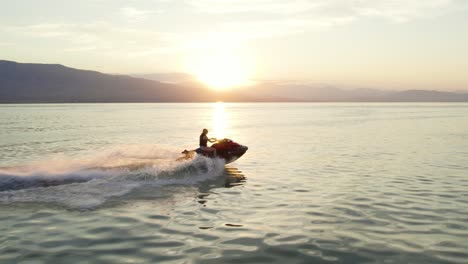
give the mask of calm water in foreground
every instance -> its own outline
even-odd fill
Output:
[[[215,263],[468,263],[468,104],[218,104],[75,104],[53,105],[0,105],[0,263]],[[181,150],[195,148],[203,127],[210,129],[210,136],[227,137],[249,147],[249,152],[235,163],[224,166],[222,161],[198,157],[190,161],[175,162]]]

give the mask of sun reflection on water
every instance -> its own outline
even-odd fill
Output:
[[[218,102],[214,104],[213,111],[213,134],[212,136],[218,138],[216,139],[221,139],[225,137],[225,132],[227,128],[227,116],[225,112],[225,104],[222,102]]]

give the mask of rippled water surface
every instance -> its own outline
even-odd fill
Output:
[[[0,263],[232,263],[468,263],[468,104],[215,104],[108,104],[0,105]],[[220,160],[201,157],[177,162],[180,150],[196,148],[200,131],[205,127],[210,129],[210,136],[230,138],[250,148],[236,163],[226,165]]]

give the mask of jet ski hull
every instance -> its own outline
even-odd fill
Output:
[[[249,147],[241,145],[229,139],[222,139],[210,146],[212,148],[216,149],[216,153],[218,158],[221,158],[225,160],[226,164],[230,163],[235,161],[245,154]],[[199,148],[195,150],[196,153],[207,156],[208,157],[212,157],[213,154],[204,152],[201,148]]]

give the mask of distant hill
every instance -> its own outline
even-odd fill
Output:
[[[113,75],[92,71],[75,69],[56,64],[42,64],[20,63],[0,60],[0,103],[58,103],[81,102],[210,102],[219,100],[226,101],[261,101],[276,100],[272,98],[258,98],[235,93],[220,93],[199,85],[195,86],[177,85],[123,75]]]
[[[196,78],[192,75],[186,73],[174,72],[172,73],[166,73],[144,74],[136,74],[132,75],[133,77],[140,78],[162,82],[167,83],[175,83],[173,84],[181,83],[192,82],[196,81]]]
[[[211,102],[215,101],[236,102],[295,102],[299,101],[318,102],[468,102],[468,93],[462,91],[458,92],[446,92],[421,90],[393,91],[373,89],[344,89],[327,85],[317,85],[265,82],[253,86],[237,89],[227,92],[216,92],[195,81],[192,76],[184,73],[155,74],[143,76],[154,80],[121,75],[104,74],[100,72],[74,69],[57,64],[42,64],[22,63],[0,60],[0,103],[42,103],[105,102]],[[156,81],[161,79],[167,82]]]
[[[406,91],[396,92],[388,95],[384,98],[386,102],[468,102],[468,92],[443,92],[439,91],[417,90],[408,90]]]
[[[253,96],[275,96],[285,98],[292,100],[299,100],[313,102],[468,102],[468,92],[464,91],[450,92],[446,92],[426,90],[413,90],[399,91],[372,89],[367,88],[351,89],[345,89],[328,85],[318,85],[279,83],[272,82],[260,84],[244,90],[243,93]]]

